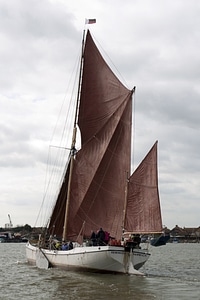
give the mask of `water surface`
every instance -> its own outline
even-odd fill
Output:
[[[0,243],[0,270],[1,274],[0,287],[0,299],[7,300],[16,300],[20,299],[25,300],[56,299],[60,300],[65,299],[79,299],[83,300],[102,299],[118,299],[127,300],[132,299],[137,300],[157,299],[161,300],[190,299],[200,299],[200,269],[199,265],[200,259],[200,244],[170,244],[160,247],[149,247],[152,254],[142,271],[146,273],[144,277],[121,275],[100,274],[76,272],[69,272],[57,269],[40,270],[27,264],[25,256],[25,244],[7,244]]]

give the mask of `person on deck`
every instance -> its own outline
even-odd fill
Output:
[[[141,238],[139,234],[136,234],[134,237],[133,241],[136,243],[136,247],[139,248],[140,248]]]
[[[69,250],[73,249],[73,244],[70,240],[68,247],[69,245]]]
[[[110,239],[110,235],[106,230],[105,233],[105,242],[107,245]]]
[[[97,239],[98,245],[105,245],[105,233],[101,227],[97,234]]]
[[[55,245],[56,250],[60,250],[61,248],[61,244],[58,240]]]
[[[97,244],[97,237],[94,231],[91,231],[91,235],[90,239],[92,243],[92,246],[96,246]]]
[[[62,246],[62,250],[69,250],[69,246],[68,243],[63,242]]]

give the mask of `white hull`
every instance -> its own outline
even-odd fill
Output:
[[[129,252],[125,251],[125,248],[120,246],[97,246],[75,247],[74,249],[65,251],[61,250],[55,250],[41,249],[28,243],[26,246],[26,254],[28,262],[31,264],[37,265],[39,268],[38,261],[38,257],[43,257],[43,261],[44,260],[49,263],[51,267],[56,267],[69,270],[80,270],[98,272],[104,272],[123,273],[127,274],[144,275],[138,271],[146,262],[150,255],[147,250],[138,249],[134,249]]]

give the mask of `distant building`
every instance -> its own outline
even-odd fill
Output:
[[[182,228],[177,225],[170,231],[171,241],[173,241],[175,239],[180,242],[200,242],[200,225],[198,228],[194,228],[186,227]]]

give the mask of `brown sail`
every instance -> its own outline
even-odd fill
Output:
[[[135,90],[129,90],[119,81],[105,61],[96,46],[88,30],[86,38],[83,55],[83,66],[81,80],[81,87],[78,117],[78,124],[81,135],[81,149],[71,157],[71,172],[70,165],[66,168],[66,172],[49,225],[49,232],[61,236],[63,230],[65,215],[67,221],[65,225],[66,239],[73,241],[81,241],[84,236],[90,236],[92,230],[96,231],[101,227],[117,239],[121,238],[123,229],[137,233],[158,232],[162,230],[157,181],[157,142],[131,177],[126,198],[127,174],[130,174],[131,152],[132,103],[132,95]],[[70,185],[68,182],[70,177]]]
[[[157,142],[156,142],[144,159],[129,179],[126,211],[125,226],[124,224],[125,231],[136,233],[155,233],[162,232],[162,224],[160,206],[158,188],[157,160]]]
[[[64,176],[63,180],[58,197],[53,210],[48,227],[49,233],[52,235],[57,235],[58,237],[62,237],[63,233],[64,222],[65,216],[66,205],[68,188],[69,172],[70,166],[70,162],[68,166],[67,165],[67,170]]]
[[[80,129],[82,146],[74,158],[73,169],[71,181],[69,202],[67,216],[67,238],[74,241],[81,235],[89,236],[92,230],[97,230],[101,227],[117,238],[121,238],[122,228],[122,212],[124,208],[125,187],[126,175],[130,170],[131,141],[132,99],[132,91],[128,90],[117,78],[102,57],[93,40],[89,31],[87,33],[83,59],[84,59],[78,123]],[[63,203],[66,203],[66,192],[68,183],[66,175],[56,205],[52,215],[49,227],[50,231],[54,230],[54,234],[60,234],[64,221],[64,214]],[[60,210],[60,216],[57,214]]]

